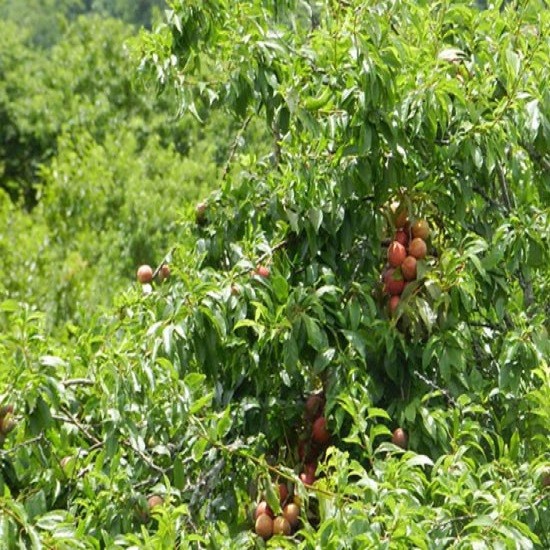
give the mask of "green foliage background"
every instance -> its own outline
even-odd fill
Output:
[[[169,1],[152,32],[135,27],[150,24],[151,3],[45,2],[29,15],[17,1],[1,3],[0,44],[0,405],[14,404],[17,424],[0,451],[0,538],[10,548],[228,548],[241,547],[358,548],[546,548],[550,546],[549,457],[550,385],[548,330],[549,300],[550,96],[547,88],[550,54],[550,18],[543,1],[500,3],[482,10],[465,2]],[[388,206],[396,199],[406,203],[412,218],[426,217],[432,228],[430,259],[421,264],[419,281],[408,288],[394,317],[388,316],[379,279],[385,260],[384,240],[395,231]],[[262,496],[278,511],[273,484],[284,479],[303,501],[302,523],[296,535],[264,542],[254,536],[249,511]],[[332,443],[318,464],[318,481],[308,489],[299,480],[298,438],[307,430],[302,411],[308,393],[323,389]],[[138,264],[158,265],[168,254],[173,276],[147,293],[133,281]],[[388,441],[396,426],[407,429],[410,447],[403,451]],[[161,494],[166,502],[148,517],[146,498]],[[197,225],[194,204],[207,196],[205,220]],[[258,264],[270,265],[268,279],[251,274]]]

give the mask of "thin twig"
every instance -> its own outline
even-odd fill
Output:
[[[430,380],[421,374],[417,371],[412,372],[416,377],[436,391],[440,391],[446,398],[450,404],[451,404],[455,407],[458,407],[458,404],[454,398],[450,394],[447,390],[439,386],[434,382]]]
[[[477,193],[479,195],[488,203],[494,208],[499,209],[497,210],[502,210],[502,206],[488,195],[480,188],[474,185],[473,190],[473,191]]]
[[[529,143],[525,142],[521,142],[522,147],[526,150],[530,157],[532,162],[541,164],[543,169],[550,172],[550,159],[546,156],[540,153],[536,150],[534,146]]]
[[[62,409],[62,412],[67,416],[52,414],[53,419],[68,423],[73,425],[77,427],[93,444],[98,445],[102,445],[102,442],[90,432],[86,426],[85,426],[75,417],[66,409]]]
[[[511,211],[514,207],[513,203],[513,199],[510,191],[508,185],[503,169],[500,163],[497,163],[496,166],[498,176],[501,187],[503,197],[504,201],[507,211]]]
[[[163,476],[170,469],[165,469],[155,464],[153,460],[149,456],[139,449],[134,446],[128,439],[122,440],[122,442],[125,446],[129,447],[132,451],[139,455],[142,459],[149,467],[157,472]]]
[[[0,449],[0,455],[5,455],[13,453],[20,449],[33,444],[41,441],[45,441],[49,444],[50,442],[46,439],[44,437],[43,433],[41,433],[35,437],[17,444],[12,447],[8,449]]]
[[[241,127],[237,133],[231,146],[228,157],[224,166],[224,168],[222,173],[221,180],[224,181],[228,175],[231,164],[235,155],[241,138],[251,120],[253,115],[251,113],[244,121]]]
[[[198,418],[192,416],[190,419],[196,423],[202,432],[201,437],[205,439],[210,445],[221,450],[232,454],[236,454],[245,459],[249,460],[258,466],[266,469],[278,477],[285,479],[294,483],[296,481],[295,477],[275,467],[268,464],[253,456],[243,452],[238,448],[231,448],[224,444],[211,439],[206,430]],[[306,487],[316,493],[321,494],[337,499],[339,498],[351,505],[357,501],[350,498],[333,492],[310,485],[306,485]]]
[[[518,275],[519,283],[523,291],[524,303],[525,308],[528,309],[533,305],[535,298],[531,278],[527,276],[519,268]],[[504,200],[507,211],[510,212],[515,208],[515,202],[512,194],[509,188],[504,171],[499,162],[496,166]]]
[[[96,383],[92,380],[83,378],[76,378],[74,379],[70,379],[62,381],[60,382],[66,387],[82,385],[83,386],[92,386]]]
[[[274,163],[276,167],[279,166],[281,157],[281,148],[280,144],[281,138],[280,132],[277,123],[272,127],[273,145],[273,153]]]

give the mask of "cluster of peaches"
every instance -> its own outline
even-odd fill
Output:
[[[307,398],[304,409],[305,423],[304,434],[299,438],[297,453],[303,469],[298,478],[307,486],[314,484],[318,458],[329,444],[330,434],[327,428],[324,413],[325,400],[322,393],[314,393]],[[297,495],[291,496],[287,484],[281,483],[278,486],[278,492],[282,514],[275,516],[265,500],[261,500],[256,506],[254,515],[255,525],[255,532],[265,540],[269,539],[273,535],[279,535],[290,536],[298,527],[300,522],[301,502]]]
[[[408,219],[406,212],[400,211],[395,218],[396,230],[394,238],[388,248],[387,255],[387,264],[382,275],[384,291],[389,297],[389,312],[393,315],[399,304],[401,295],[409,282],[414,281],[417,277],[417,262],[424,259],[427,254],[427,246],[426,241],[430,232],[428,224],[425,220],[419,219],[411,224]]]
[[[257,505],[254,514],[256,534],[266,540],[275,535],[280,535],[289,536],[298,527],[300,520],[300,499],[296,496],[290,499],[287,484],[281,483],[278,486],[279,499],[282,511],[282,514],[275,516],[273,512],[265,500],[260,501]]]
[[[148,294],[152,293],[152,283],[155,276],[157,277],[159,282],[162,282],[169,278],[170,274],[170,268],[168,264],[163,263],[158,270],[154,271],[152,267],[146,264],[139,266],[136,275],[138,282],[142,285],[143,293]]]

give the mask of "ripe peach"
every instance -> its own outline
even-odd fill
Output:
[[[197,224],[200,225],[204,225],[206,221],[206,216],[207,204],[204,202],[200,202],[202,203],[198,203],[195,209],[195,219]]]
[[[405,227],[408,221],[408,212],[407,207],[403,204],[394,204],[392,206],[394,213],[394,223],[397,228],[401,228]]]
[[[318,418],[322,413],[324,405],[324,400],[322,396],[318,394],[311,394],[306,401],[305,406],[305,415],[307,419],[312,420]]]
[[[392,443],[404,449],[407,447],[408,441],[408,437],[405,431],[401,428],[396,428],[398,429],[395,429],[392,435]]]
[[[412,240],[409,246],[409,254],[414,257],[418,259],[422,259],[426,257],[427,251],[427,247],[425,241],[418,237]]]
[[[300,508],[296,503],[290,503],[285,506],[283,511],[283,515],[286,519],[292,528],[296,528],[299,522]]]
[[[394,240],[390,245],[388,249],[387,255],[389,264],[393,267],[399,267],[407,255],[405,247],[400,243]]]
[[[312,440],[317,443],[324,444],[328,443],[330,438],[330,434],[327,429],[326,424],[326,420],[324,417],[319,417],[314,421],[312,429]]]
[[[160,269],[158,275],[160,281],[162,282],[170,277],[170,268],[168,264],[163,264]]]
[[[312,485],[315,481],[315,475],[304,471],[299,476],[301,481],[306,485]]]
[[[393,314],[397,308],[400,301],[400,297],[398,295],[394,295],[390,297],[389,306],[390,314],[394,315]]]
[[[384,289],[387,294],[392,295],[400,295],[403,291],[405,283],[401,275],[401,272],[392,268],[391,268],[386,275]]]
[[[281,534],[285,536],[290,535],[291,531],[291,526],[287,519],[283,516],[277,516],[273,521],[273,535]]]
[[[4,417],[0,417],[0,434],[5,436],[15,429],[16,425],[16,421],[12,417],[11,413],[7,413]]]
[[[313,462],[309,462],[305,464],[304,465],[304,471],[308,476],[312,476],[314,477],[316,472],[317,466],[317,464]]]
[[[261,514],[256,518],[255,525],[255,533],[265,540],[269,539],[273,533],[273,527],[274,527],[272,518],[266,514]]]
[[[424,240],[428,238],[430,232],[428,224],[426,220],[420,219],[415,222],[412,226],[411,230],[412,232],[413,238],[420,238]]]
[[[264,278],[265,278],[269,277],[270,273],[269,267],[261,265],[256,268],[256,274],[261,277]]]
[[[259,516],[260,516],[264,514],[269,516],[269,517],[273,518],[273,513],[271,509],[268,505],[266,501],[262,501],[260,502],[259,502],[256,508],[254,516],[256,520]]]
[[[300,439],[298,443],[298,445],[297,450],[300,461],[302,461],[305,459],[308,448],[308,444],[306,440],[302,439]]]
[[[6,416],[6,415],[14,412],[14,406],[11,404],[3,406],[0,409],[0,417],[2,417]]]
[[[415,279],[417,274],[417,259],[413,256],[407,256],[401,265],[401,269],[404,279],[408,281]]]
[[[142,284],[146,284],[151,282],[153,277],[153,269],[148,265],[142,265],[138,268],[137,273],[137,277],[138,281]]]
[[[278,483],[278,491],[280,502],[283,503],[287,500],[289,492],[286,484],[282,483]]]
[[[403,229],[399,229],[396,233],[394,238],[394,242],[395,241],[399,242],[402,245],[406,247],[408,245],[409,239],[408,233]]]
[[[161,506],[164,502],[163,498],[161,496],[157,495],[153,495],[148,498],[148,499],[147,503],[150,510],[158,506]]]

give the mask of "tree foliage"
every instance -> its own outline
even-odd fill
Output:
[[[241,128],[227,150],[228,163],[219,172],[219,189],[210,195],[201,214],[189,213],[170,255],[172,277],[149,292],[137,285],[118,295],[113,309],[68,330],[63,339],[46,336],[43,315],[11,299],[2,303],[0,355],[4,402],[15,402],[17,425],[2,450],[0,535],[14,547],[35,544],[93,547],[262,547],[246,510],[262,497],[279,513],[275,485],[283,479],[302,500],[301,528],[291,538],[275,537],[266,546],[312,548],[547,548],[550,543],[550,511],[548,289],[550,97],[545,85],[549,69],[549,15],[538,0],[480,10],[461,2],[173,1],[165,25],[132,45],[169,97],[199,119],[215,111],[235,118]],[[110,132],[100,146],[84,135],[61,142],[66,153],[45,169],[47,205],[70,204],[83,224],[99,232],[113,212],[129,221],[133,242],[106,235],[101,251],[114,239],[106,261],[132,262],[128,247],[139,246],[140,226],[149,236],[155,229],[136,219],[139,196],[121,200],[117,177],[133,182],[117,137]],[[379,280],[386,258],[385,239],[395,231],[391,203],[406,205],[411,219],[427,219],[432,231],[429,254],[393,316],[388,313]],[[309,487],[300,482],[299,439],[309,429],[304,417],[304,400],[313,391],[322,391],[331,439],[317,466],[317,480]],[[92,186],[69,184],[92,170],[103,184],[105,201],[89,208]],[[400,426],[410,435],[407,450],[390,443],[392,430]],[[252,123],[259,148],[240,149]],[[75,227],[69,222],[58,229],[65,243],[75,238]],[[158,163],[159,176],[172,170],[170,149]],[[146,498],[162,494],[165,503],[149,512]],[[174,196],[170,187],[156,199],[168,209]],[[257,136],[270,140],[267,155]],[[145,147],[141,173],[150,165]]]
[[[147,96],[137,75],[126,44],[132,32],[132,28],[120,21],[84,15],[70,24],[58,42],[45,53],[26,44],[26,36],[13,21],[2,23],[0,102],[0,184],[9,195],[1,200],[0,219],[5,230],[0,234],[0,249],[2,253],[2,294],[35,305],[48,315],[48,325],[62,325],[65,321],[80,322],[88,315],[90,308],[110,303],[114,294],[124,288],[139,262],[156,262],[179,236],[179,219],[188,202],[212,188],[218,165],[224,162],[232,128],[220,114],[203,112],[204,125],[199,125],[191,114],[177,119],[177,106],[170,104],[171,97],[156,98],[153,92]]]

